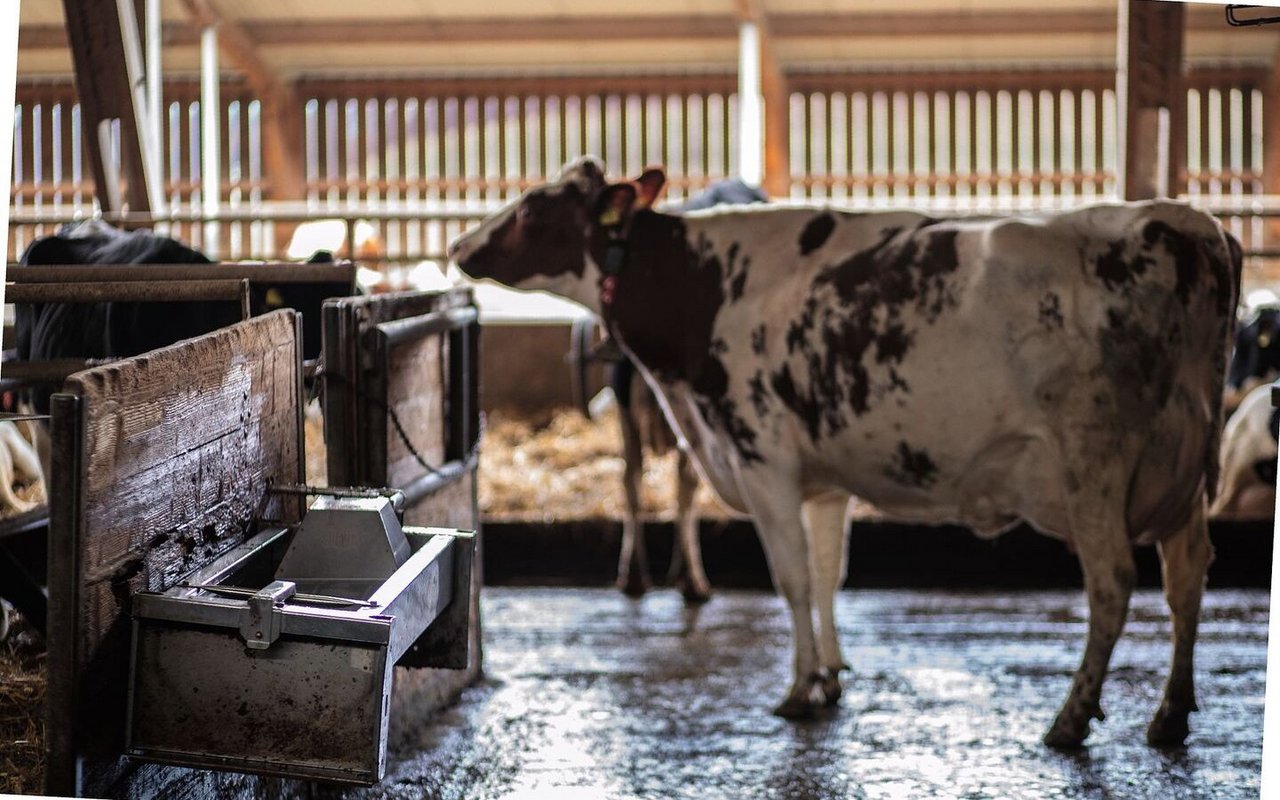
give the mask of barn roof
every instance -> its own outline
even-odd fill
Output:
[[[733,72],[736,66],[739,8],[756,6],[764,13],[777,58],[787,70],[832,70],[1039,67],[1052,66],[1107,67],[1115,63],[1116,1],[1108,0],[899,0],[893,3],[846,0],[647,0],[643,3],[602,3],[595,0],[381,0],[370,2],[339,0],[163,0],[166,74],[197,74],[199,29],[193,9],[204,7],[245,33],[266,65],[284,78],[413,75],[607,74],[629,72]],[[1270,29],[1235,29],[1226,25],[1221,6],[1193,5],[1188,8],[1186,55],[1194,63],[1271,63],[1280,42],[1280,32]],[[71,67],[59,2],[22,3],[18,70],[21,78],[69,78]]]

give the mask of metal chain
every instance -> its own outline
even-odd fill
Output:
[[[317,369],[315,376],[317,384],[321,381],[327,382],[331,380],[342,385],[356,393],[360,398],[376,406],[381,407],[391,421],[398,436],[408,451],[423,468],[433,475],[440,475],[442,470],[427,462],[410,440],[408,434],[394,409],[390,407],[380,399],[372,396],[354,385],[344,377],[326,370],[322,360]]]

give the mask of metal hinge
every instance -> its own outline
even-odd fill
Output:
[[[279,637],[282,625],[284,602],[295,594],[296,584],[290,581],[274,581],[247,598],[247,607],[241,612],[240,625],[240,633],[249,648],[261,650],[267,649]]]

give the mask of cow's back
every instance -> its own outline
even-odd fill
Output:
[[[821,209],[739,212],[694,222],[691,238],[704,237],[720,252],[736,244],[753,262],[738,294],[728,290],[714,326],[732,382],[737,440],[745,430],[759,459],[793,458],[812,485],[837,484],[889,510],[929,521],[954,520],[994,531],[1021,517],[1065,535],[1063,487],[1072,482],[1063,463],[1067,446],[1085,432],[1108,445],[1094,454],[1098,460],[1122,458],[1126,469],[1130,533],[1137,540],[1157,539],[1183,523],[1202,486],[1212,492],[1217,479],[1221,392],[1239,270],[1239,252],[1213,219],[1180,204],[1156,203],[1107,206],[1025,218],[936,220],[910,213],[850,214]]]

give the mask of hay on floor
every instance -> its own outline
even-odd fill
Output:
[[[19,618],[7,639],[0,643],[0,794],[39,794],[43,791],[45,761],[45,649],[37,635],[26,629]]]

